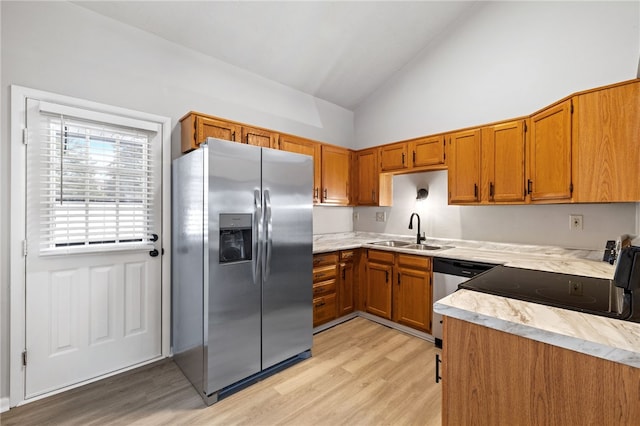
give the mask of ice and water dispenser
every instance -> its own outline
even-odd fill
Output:
[[[219,263],[226,263],[252,260],[252,214],[220,214],[219,259]]]

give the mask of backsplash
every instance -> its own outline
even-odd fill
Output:
[[[421,216],[421,229],[428,237],[543,245],[596,250],[603,249],[607,240],[616,238],[621,234],[637,234],[640,218],[640,203],[531,205],[495,206],[447,206],[447,171],[432,172],[395,176],[393,180],[394,192],[393,207],[357,207],[352,210],[359,218],[353,222],[354,231],[374,232],[407,235],[415,235],[415,220],[413,231],[408,229],[409,218],[413,211]],[[569,229],[569,214],[583,215],[583,231],[573,231]],[[429,197],[419,204],[416,200],[417,189],[425,187],[429,190]],[[385,212],[386,222],[376,222],[376,212]]]

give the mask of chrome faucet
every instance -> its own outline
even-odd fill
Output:
[[[425,238],[424,236],[421,236],[420,227],[420,216],[416,213],[412,213],[410,218],[410,222],[408,228],[409,229],[413,229],[413,219],[415,215],[417,218],[417,233],[416,244],[419,244],[426,239]]]

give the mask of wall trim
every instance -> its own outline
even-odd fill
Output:
[[[8,411],[10,407],[10,401],[8,397],[2,397],[4,398],[0,398],[0,413]]]
[[[10,293],[9,378],[9,408],[25,402],[25,370],[22,365],[21,354],[26,345],[25,332],[25,258],[22,253],[22,241],[26,239],[26,146],[22,142],[22,132],[26,125],[26,99],[30,98],[63,104],[114,114],[135,116],[140,119],[156,122],[161,126],[162,138],[162,239],[164,252],[161,268],[161,353],[164,358],[170,356],[171,318],[171,154],[171,118],[44,91],[14,85],[10,85],[10,143],[11,179],[9,228],[10,234],[10,280],[9,289]]]

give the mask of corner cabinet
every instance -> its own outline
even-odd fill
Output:
[[[381,174],[379,168],[379,148],[371,148],[361,151],[357,151],[354,155],[353,169],[354,183],[353,200],[355,205],[366,206],[390,206],[392,203],[391,188],[392,190],[392,176],[388,174]]]
[[[320,202],[324,204],[342,205],[346,205],[350,204],[350,175],[351,151],[347,149],[328,145],[321,145],[321,176],[322,190],[320,196]]]
[[[531,131],[529,153],[529,177],[527,183],[527,191],[532,202],[547,201],[557,202],[562,201],[571,202],[573,188],[572,181],[572,121],[571,116],[573,112],[572,100],[569,99],[544,110],[532,116],[530,120],[531,126]]]
[[[458,204],[475,203],[480,201],[481,145],[481,129],[473,129],[454,133],[448,136],[447,153],[448,171],[449,204]]]
[[[628,425],[637,424],[640,417],[640,369],[606,360],[445,316],[441,372],[442,378],[442,425],[486,424],[491,425],[514,425],[518,424],[545,425]]]

